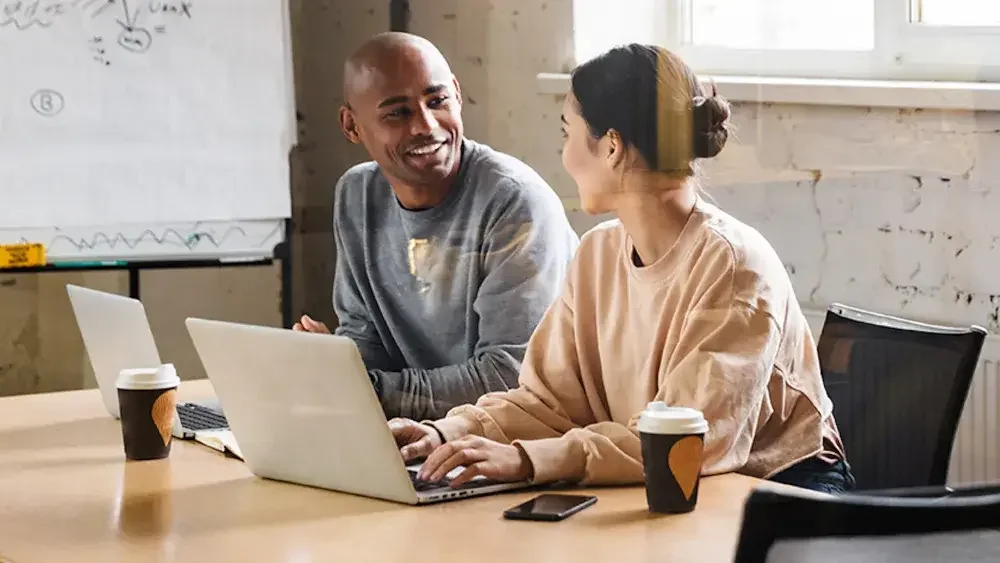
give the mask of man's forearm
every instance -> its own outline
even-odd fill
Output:
[[[365,340],[356,338],[352,338],[357,346],[366,368],[370,372],[373,370],[393,370],[399,367],[392,359],[382,345],[369,342]]]
[[[403,417],[418,420],[443,418],[454,406],[475,403],[480,396],[492,392],[506,391],[516,386],[520,363],[510,354],[500,349],[479,354],[465,363],[430,369],[407,368],[400,371],[370,370],[387,417]]]

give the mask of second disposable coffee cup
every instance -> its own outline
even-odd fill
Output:
[[[135,461],[168,458],[172,439],[172,430],[176,413],[176,390],[179,384],[179,379],[172,364],[166,364],[156,367],[121,370],[116,382],[121,418],[121,425],[126,459]]]
[[[640,435],[647,501],[650,511],[661,513],[682,513],[694,510],[697,501],[703,455],[704,437],[709,427],[701,411],[683,407],[670,407],[659,401],[650,403],[641,415],[637,425]]]

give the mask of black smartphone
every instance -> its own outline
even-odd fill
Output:
[[[556,494],[542,494],[521,504],[504,511],[503,516],[508,519],[532,520],[541,521],[559,521],[596,503],[597,497],[593,496]]]

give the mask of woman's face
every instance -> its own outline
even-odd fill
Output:
[[[571,92],[566,97],[562,114],[562,131],[564,142],[562,153],[562,161],[565,168],[577,185],[583,211],[592,214],[599,214],[613,211],[616,180],[609,155],[612,149],[608,135],[596,140],[591,135],[587,125],[579,111],[576,99]]]

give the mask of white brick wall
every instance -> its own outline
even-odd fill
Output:
[[[820,308],[832,301],[843,301],[878,310],[941,322],[978,323],[997,331],[1000,302],[1000,249],[1000,224],[994,219],[1000,210],[1000,191],[993,189],[1000,164],[1000,114],[986,113],[765,105],[737,108],[738,143],[709,168],[711,193],[731,212],[762,230],[786,262],[801,300]]]

